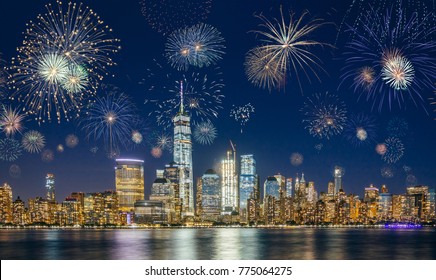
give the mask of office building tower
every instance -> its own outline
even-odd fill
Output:
[[[222,196],[221,209],[223,215],[230,215],[239,212],[239,195],[238,180],[238,176],[236,168],[236,151],[235,147],[232,142],[230,142],[231,146],[226,155],[226,159],[222,160],[221,165],[221,180]]]
[[[339,190],[343,189],[342,184],[342,178],[344,174],[344,172],[343,168],[339,166],[335,166],[334,169],[334,177],[335,191],[334,195],[336,195],[339,191]]]
[[[135,159],[116,159],[115,176],[115,182],[119,205],[119,209],[126,212],[133,211],[134,205],[136,201],[144,199],[144,174],[143,165],[144,161]]]
[[[184,111],[183,89],[183,85],[181,82],[180,97],[180,106],[179,111],[173,120],[174,128],[174,137],[173,158],[179,169],[179,194],[182,205],[182,216],[194,216],[194,202],[193,179],[192,147],[191,135],[190,118],[189,114]]]
[[[12,193],[12,189],[9,184],[5,183],[0,187],[0,223],[6,224],[7,223],[12,223],[13,221],[13,206]]]
[[[241,221],[246,221],[247,209],[247,202],[250,198],[255,190],[256,185],[257,181],[256,168],[256,162],[253,155],[241,155],[240,175],[239,179],[239,183],[240,213]]]
[[[180,180],[179,179],[179,170],[178,164],[174,162],[165,165],[164,174],[163,173],[164,178],[170,180],[170,187],[172,194],[171,207],[171,211],[169,219],[169,222],[175,224],[180,223],[182,219],[182,202],[180,197],[179,184]]]
[[[218,221],[221,211],[221,191],[220,178],[218,174],[212,169],[208,169],[199,180],[198,188],[199,200],[199,215],[202,220],[211,221]]]
[[[432,216],[430,212],[431,206],[430,199],[429,186],[415,186],[413,187],[407,187],[407,194],[412,201],[413,206],[411,207],[412,213],[413,218],[422,221],[429,221],[431,216]]]
[[[27,224],[26,213],[25,209],[25,205],[24,201],[21,200],[19,196],[18,196],[16,200],[13,203],[13,224],[18,225],[23,225]]]
[[[334,197],[335,189],[335,184],[333,182],[329,182],[328,184],[328,188],[327,195],[333,197]]]
[[[50,203],[54,203],[56,202],[55,197],[55,178],[53,174],[47,174],[46,179],[46,189],[47,193],[46,196],[46,200]]]
[[[264,198],[266,198],[268,196],[275,197],[273,198],[279,199],[280,197],[280,186],[278,181],[276,177],[274,176],[270,176],[265,180],[264,185]]]
[[[292,182],[292,178],[286,178],[286,196],[288,197],[292,197],[293,195],[293,190],[292,192],[293,187]]]

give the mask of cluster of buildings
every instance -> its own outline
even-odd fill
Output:
[[[46,176],[46,198],[39,197],[28,200],[27,207],[20,197],[13,201],[11,186],[6,183],[0,187],[0,223],[20,226],[31,225],[85,226],[114,226],[162,224],[167,225],[212,225],[235,224],[256,225],[371,224],[391,222],[424,223],[435,221],[435,191],[427,186],[419,186],[407,187],[405,194],[391,194],[384,185],[379,189],[373,186],[366,188],[363,197],[345,193],[342,183],[343,171],[341,167],[335,167],[333,176],[334,180],[328,183],[327,192],[317,192],[314,182],[305,180],[304,174],[291,178],[287,178],[280,174],[269,176],[263,183],[263,191],[256,169],[256,162],[252,153],[237,157],[235,145],[231,142],[225,157],[221,162],[219,170],[208,169],[198,178],[194,187],[190,119],[182,104],[178,113],[174,118],[174,137],[173,162],[156,171],[156,178],[151,187],[151,194],[148,200],[144,199],[144,178],[143,161],[134,159],[116,159],[115,176],[116,190],[97,193],[74,192],[60,203],[55,202],[55,179],[53,173]]]

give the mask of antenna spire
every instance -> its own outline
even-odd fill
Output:
[[[180,113],[184,114],[182,113],[184,113],[183,102],[184,104],[183,89],[183,81],[180,81]]]

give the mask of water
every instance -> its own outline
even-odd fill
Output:
[[[329,229],[303,228],[277,229],[243,228],[173,229],[120,229],[112,230],[76,229],[0,230],[0,259],[136,259],[140,260],[145,259],[161,260],[170,259],[198,260],[221,259],[258,259],[262,260],[287,259],[409,259],[436,259],[436,228],[412,229],[355,229],[351,228]]]

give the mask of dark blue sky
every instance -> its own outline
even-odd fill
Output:
[[[322,61],[327,74],[320,73],[321,81],[302,79],[304,95],[300,92],[298,85],[292,80],[288,81],[285,92],[270,92],[253,87],[245,77],[243,64],[246,52],[257,44],[255,36],[250,30],[255,30],[260,21],[252,16],[256,12],[275,17],[279,16],[279,7],[282,3],[285,11],[291,9],[298,15],[306,8],[314,16],[339,25],[351,1],[321,1],[317,0],[295,1],[258,0],[222,1],[215,0],[206,22],[221,31],[226,41],[226,53],[218,65],[222,70],[225,87],[222,92],[225,96],[224,108],[214,123],[218,130],[218,137],[212,146],[203,146],[193,143],[194,176],[198,177],[209,168],[216,168],[225,154],[230,138],[236,145],[238,155],[247,153],[254,154],[262,185],[266,177],[279,172],[288,177],[303,172],[307,181],[314,181],[317,191],[326,191],[328,181],[332,179],[331,171],[334,165],[342,165],[346,171],[343,181],[345,191],[362,195],[364,187],[372,183],[378,187],[385,183],[393,193],[404,193],[406,185],[406,174],[403,170],[403,165],[410,166],[419,183],[436,188],[436,121],[420,109],[409,105],[406,109],[372,113],[377,119],[378,141],[382,142],[386,135],[385,126],[392,116],[402,116],[408,121],[410,130],[405,140],[405,154],[395,166],[396,170],[394,178],[386,179],[381,176],[380,169],[384,164],[372,146],[355,148],[340,135],[328,140],[321,141],[309,135],[304,127],[300,110],[306,97],[317,92],[336,92],[347,105],[349,112],[371,112],[371,104],[362,100],[357,101],[358,95],[346,86],[338,88],[340,71],[343,66],[342,55],[344,45],[340,41],[335,48],[316,49],[316,53]],[[61,200],[72,191],[91,192],[114,188],[114,161],[107,158],[101,151],[94,156],[88,151],[92,143],[86,143],[83,132],[72,123],[55,123],[40,125],[29,121],[25,123],[26,129],[37,129],[45,134],[48,148],[55,150],[57,144],[63,144],[66,136],[72,132],[79,136],[80,144],[74,149],[65,148],[64,154],[55,153],[55,161],[48,163],[41,162],[40,156],[26,153],[16,161],[22,170],[20,178],[12,178],[8,171],[11,163],[0,161],[0,183],[7,182],[12,186],[15,198],[18,194],[23,198],[45,195],[44,180],[46,173],[55,173],[56,179],[57,201]],[[150,27],[142,15],[137,0],[120,1],[86,1],[114,31],[114,36],[121,39],[122,50],[112,58],[119,64],[109,70],[116,78],[108,78],[106,82],[116,85],[133,98],[145,119],[148,113],[143,104],[146,89],[138,83],[147,76],[146,70],[152,63],[152,59],[161,57],[164,51],[165,38]],[[49,1],[3,1],[0,7],[1,51],[8,62],[16,55],[16,49],[21,43],[26,23],[45,11],[44,5]],[[131,151],[123,152],[121,156],[129,156],[145,160],[145,193],[149,193],[156,170],[172,160],[172,155],[166,151],[160,159],[152,158],[149,146]],[[255,108],[255,112],[241,134],[240,127],[228,114],[233,105],[243,105],[250,102]],[[334,44],[336,37],[336,27],[330,23],[312,35],[319,41]],[[296,168],[290,164],[289,156],[295,151],[304,155],[304,163]],[[323,143],[323,149],[319,152],[313,148],[317,143]],[[149,119],[149,132],[157,129]],[[206,72],[215,69],[211,66]]]

